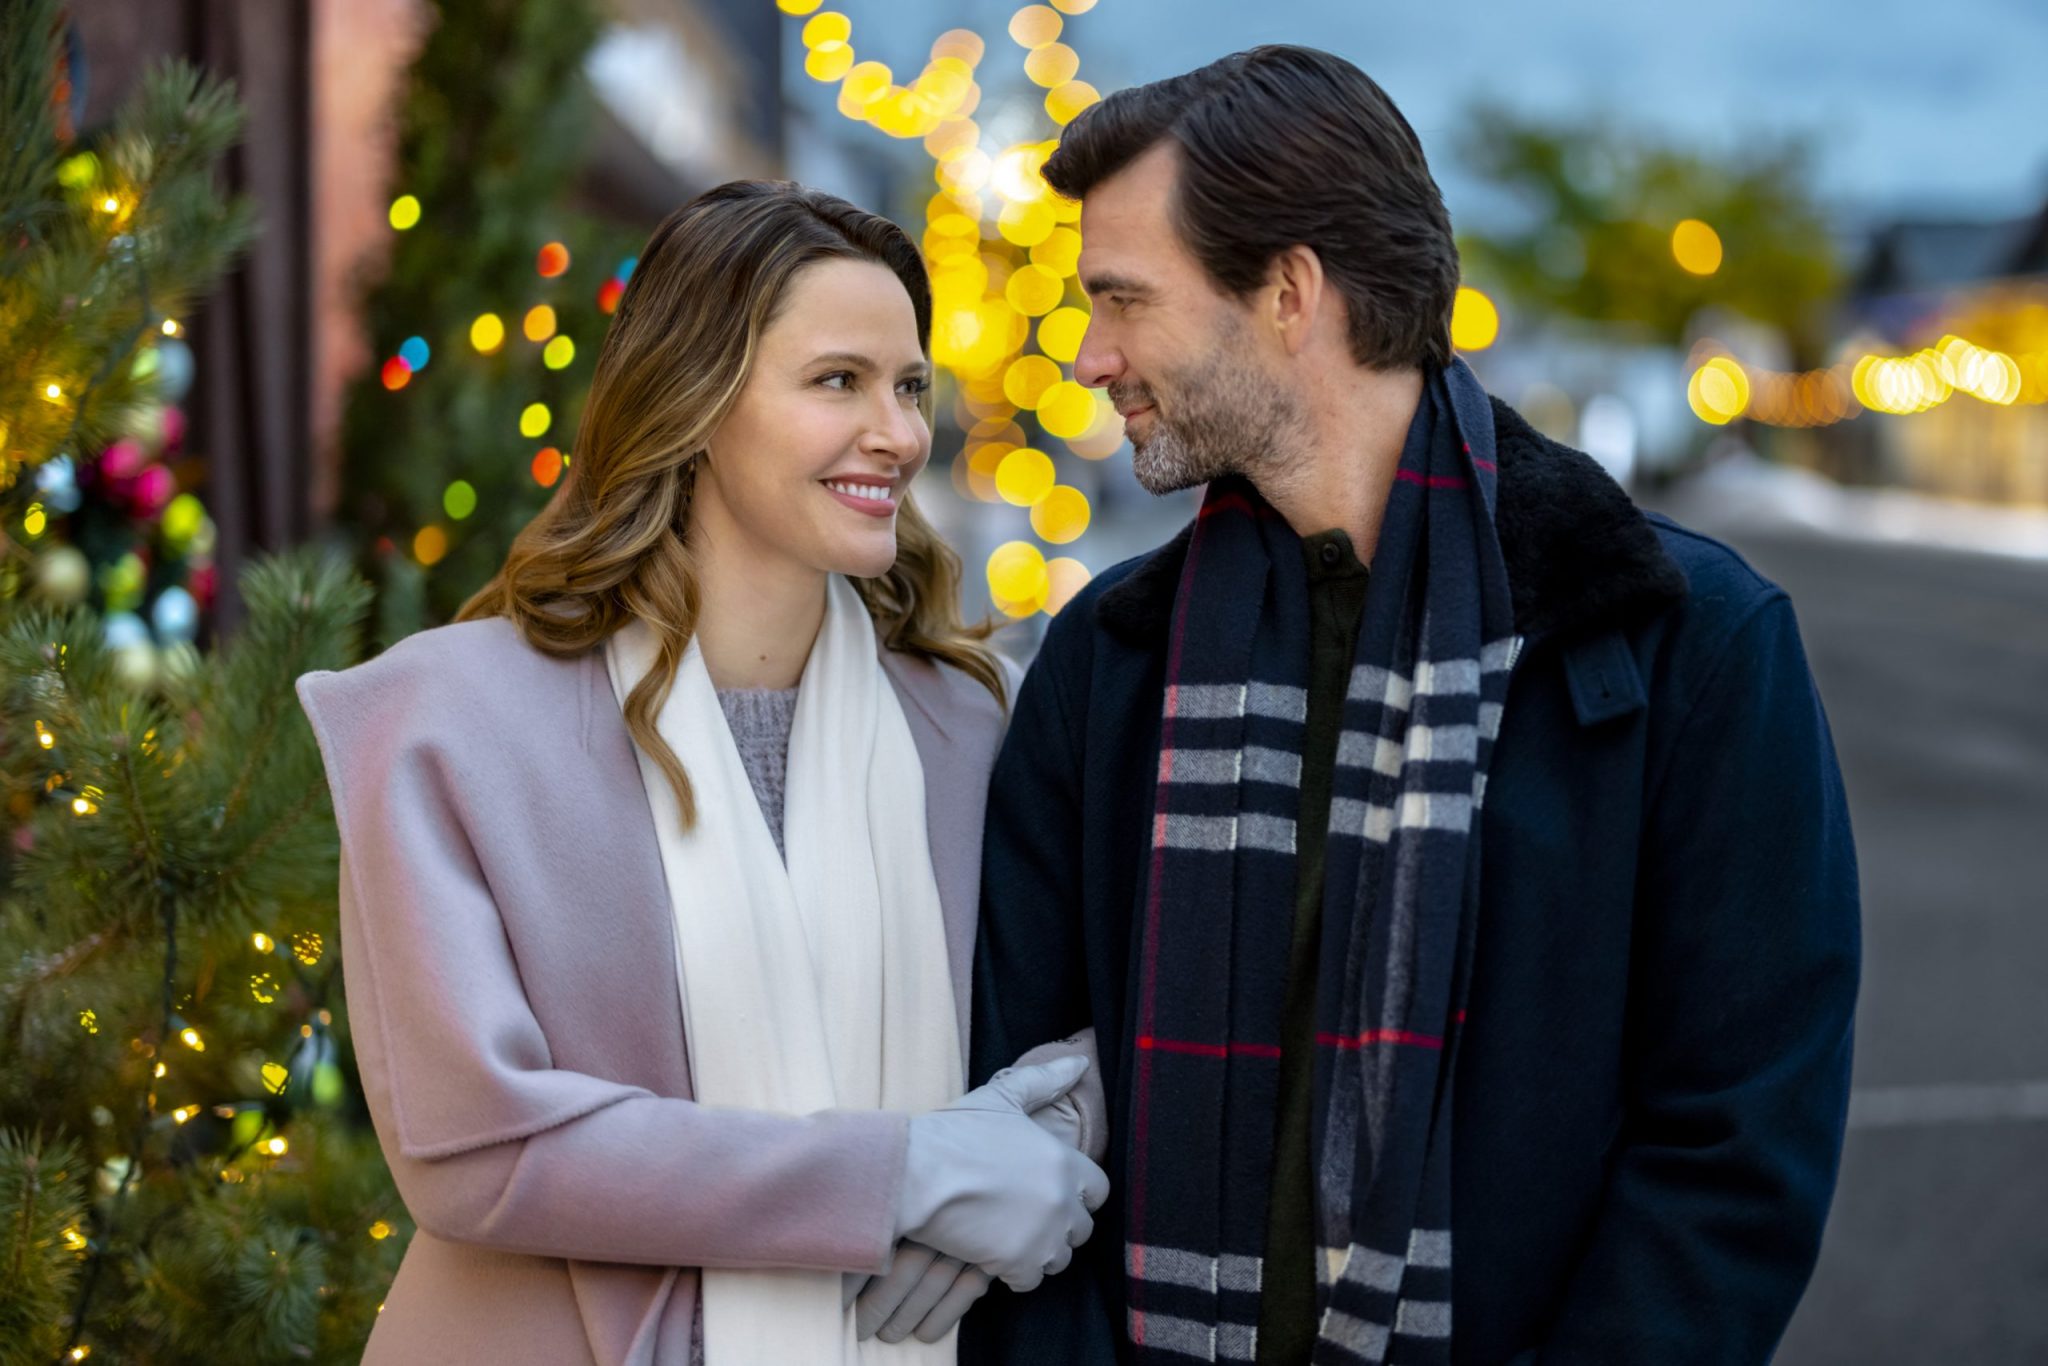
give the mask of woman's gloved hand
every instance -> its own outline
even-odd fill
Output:
[[[897,1207],[897,1234],[969,1266],[978,1266],[1021,1293],[1034,1289],[1045,1276],[1063,1270],[1093,1229],[1092,1215],[1109,1197],[1108,1177],[1095,1163],[1041,1129],[1029,1116],[1073,1088],[1087,1068],[1086,1058],[1067,1057],[1048,1063],[1012,1068],[944,1108],[911,1118],[904,1180]]]

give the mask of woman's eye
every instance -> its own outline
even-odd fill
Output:
[[[914,398],[922,397],[931,387],[931,382],[928,378],[920,377],[915,379],[905,380],[899,386],[899,390],[907,396]]]
[[[839,391],[843,391],[851,387],[854,377],[851,372],[841,371],[822,376],[817,382],[826,387]]]

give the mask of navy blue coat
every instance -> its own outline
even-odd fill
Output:
[[[1858,895],[1848,812],[1832,745],[1787,596],[1722,544],[1640,511],[1590,459],[1540,435],[1496,400],[1499,530],[1526,650],[1514,673],[1483,811],[1481,905],[1469,1018],[1456,1074],[1453,1164],[1454,1358],[1457,1363],[1759,1363],[1769,1358],[1812,1271],[1835,1181],[1845,1122],[1859,953]],[[1023,686],[994,772],[985,843],[982,926],[976,955],[971,1073],[977,1083],[1029,1047],[1094,1025],[1111,1113],[1109,1176],[1119,1182],[1129,1099],[1131,962],[1158,747],[1166,629],[1187,533],[1159,550],[1104,572],[1057,617]],[[997,1287],[967,1320],[962,1363],[1108,1363],[1129,1358],[1124,1328],[1121,1212],[1115,1195],[1071,1269],[1025,1297]],[[1272,932],[1287,936],[1292,905],[1279,905]]]

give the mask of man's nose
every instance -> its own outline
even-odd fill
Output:
[[[1099,324],[1092,320],[1085,333],[1075,359],[1074,370],[1076,381],[1086,388],[1103,388],[1118,379],[1125,370],[1124,360],[1113,341]]]

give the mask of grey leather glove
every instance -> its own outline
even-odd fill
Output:
[[[1088,1066],[1084,1058],[1068,1057],[1050,1063],[1014,1068],[942,1109],[910,1118],[905,1174],[897,1208],[897,1234],[986,1271],[1023,1293],[1069,1265],[1073,1250],[1093,1232],[1092,1214],[1109,1197],[1108,1177],[1096,1164],[1044,1131],[1028,1116],[1074,1086]]]
[[[900,1242],[888,1271],[869,1278],[853,1304],[858,1338],[879,1337],[883,1342],[897,1343],[912,1335],[929,1344],[943,1339],[991,1283],[988,1273],[918,1243]]]

